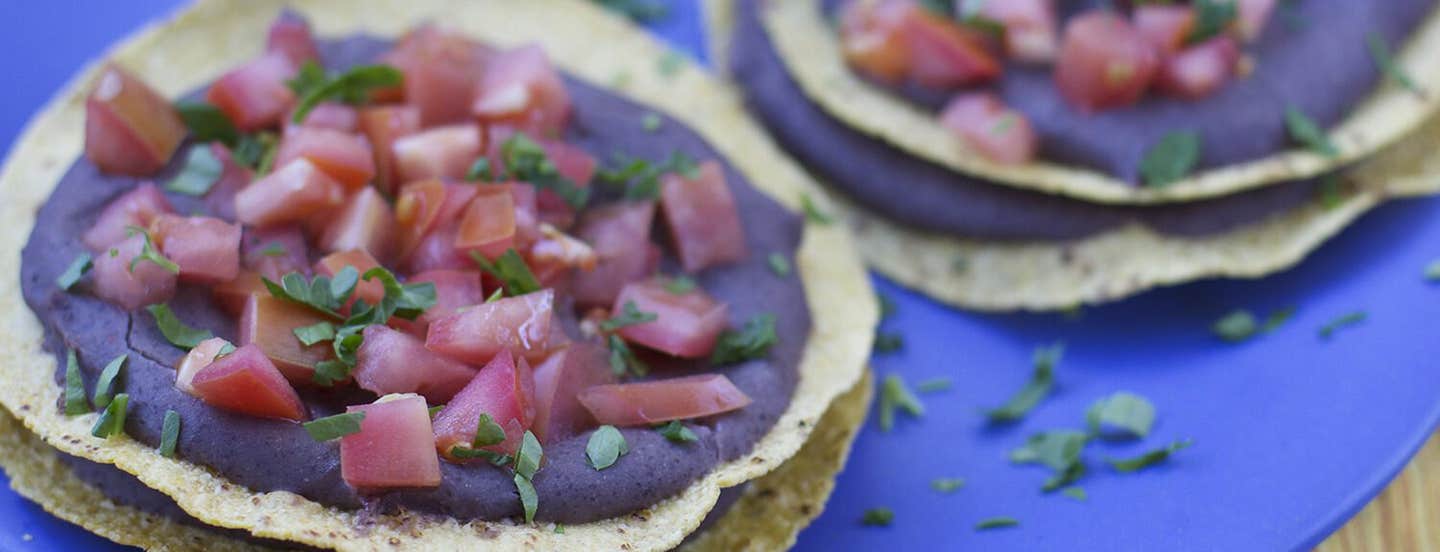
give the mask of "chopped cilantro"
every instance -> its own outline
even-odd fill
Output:
[[[1146,452],[1136,457],[1125,459],[1106,459],[1112,468],[1121,473],[1130,473],[1163,462],[1175,453],[1189,447],[1193,444],[1192,440],[1187,439],[1180,441],[1176,441],[1164,447]]]
[[[500,157],[509,179],[527,182],[538,189],[551,191],[562,198],[569,206],[577,210],[583,208],[589,201],[589,189],[563,176],[547,154],[543,146],[531,139],[523,133],[516,133],[500,145]]]
[[[915,387],[918,392],[925,393],[932,393],[944,391],[951,388],[951,379],[942,377],[919,382]]]
[[[643,115],[641,120],[642,128],[647,132],[655,132],[662,126],[663,120],[659,114],[652,112],[648,112]]]
[[[1334,174],[1326,174],[1319,179],[1317,193],[1322,206],[1327,210],[1331,210],[1339,206],[1345,198],[1342,195],[1340,178]]]
[[[167,410],[163,419],[161,443],[157,449],[160,454],[165,457],[174,457],[181,428],[181,418],[177,411],[171,410]]]
[[[127,414],[129,395],[122,393],[115,396],[111,402],[105,407],[92,429],[92,435],[99,438],[108,438],[124,433],[124,426]]]
[[[812,198],[808,193],[801,194],[801,204],[803,213],[807,221],[813,223],[823,225],[831,225],[834,221],[832,216],[821,211],[815,204]]]
[[[1187,38],[1187,43],[1196,43],[1204,41],[1223,32],[1237,17],[1237,8],[1235,0],[1196,0],[1193,4],[1195,15],[1195,21],[1194,26]]]
[[[878,507],[865,510],[860,521],[862,525],[870,526],[885,527],[892,524],[894,517],[894,513],[891,509],[883,507]]]
[[[920,401],[909,389],[898,374],[889,374],[883,380],[878,404],[879,412],[878,422],[881,429],[887,432],[893,429],[896,409],[902,410],[912,417],[919,417],[924,415],[924,406]]]
[[[279,257],[286,256],[288,252],[284,245],[278,242],[273,242],[264,247],[259,252],[260,255],[268,257]]]
[[[1070,430],[1057,430],[1037,433],[1029,437],[1025,445],[1012,451],[1009,456],[1011,462],[1020,464],[1039,463],[1056,470],[1062,470],[1077,462],[1084,447],[1089,440],[1089,436],[1085,432]]]
[[[976,524],[975,529],[978,531],[1002,528],[1014,527],[1020,525],[1016,518],[1001,516],[984,519]]]
[[[873,348],[875,354],[882,354],[891,353],[900,350],[904,345],[904,340],[902,335],[893,333],[877,332],[875,338]]]
[[[480,157],[469,167],[464,178],[467,181],[474,181],[493,182],[497,181],[497,177],[489,159],[485,157]]]
[[[1099,399],[1088,408],[1086,415],[1087,427],[1091,434],[1112,438],[1144,438],[1149,434],[1155,419],[1155,409],[1152,403],[1144,397],[1127,391],[1119,391],[1109,396]]]
[[[1293,104],[1286,107],[1285,116],[1288,131],[1292,139],[1318,154],[1333,158],[1339,156],[1339,151],[1327,134],[1315,121]]]
[[[204,196],[219,179],[224,171],[222,163],[215,156],[210,147],[203,145],[195,145],[190,148],[185,164],[175,178],[168,182],[164,188],[169,191],[192,196]]]
[[[87,400],[84,381],[78,363],[76,353],[72,348],[67,353],[65,379],[65,391],[64,395],[65,401],[65,414],[72,416],[84,414],[90,411],[90,406]]]
[[[1321,327],[1318,331],[1319,336],[1324,339],[1330,339],[1337,330],[1357,324],[1364,321],[1367,317],[1367,313],[1363,311],[1355,311],[1335,318]]]
[[[1074,500],[1082,502],[1086,501],[1089,498],[1086,492],[1082,487],[1074,486],[1070,486],[1061,490],[1062,494]]]
[[[504,442],[507,436],[503,428],[499,424],[494,421],[490,415],[486,413],[482,413],[479,418],[476,433],[472,443],[472,447],[477,449],[485,447],[494,446]]]
[[[1383,36],[1373,31],[1367,35],[1367,44],[1371,55],[1376,64],[1388,78],[1397,84],[1420,96],[1424,92],[1419,86],[1404,70],[1395,60]]]
[[[293,333],[301,343],[308,347],[321,342],[334,340],[336,336],[336,329],[333,323],[326,321],[322,321],[313,325],[294,328]]]
[[[692,180],[699,177],[698,166],[696,161],[683,152],[676,150],[664,161],[654,162],[622,155],[615,156],[615,166],[597,171],[597,178],[603,183],[614,188],[622,189],[624,199],[631,201],[641,201],[657,199],[660,194],[660,178],[666,174],[673,173]]]
[[[731,364],[764,357],[777,341],[774,314],[765,313],[757,315],[748,320],[739,331],[727,330],[720,335],[711,357],[711,363],[718,365]]]
[[[61,275],[57,277],[56,282],[57,286],[63,291],[67,291],[72,287],[93,268],[93,257],[88,253],[81,252],[72,262]]]
[[[303,427],[310,437],[317,442],[325,442],[361,432],[361,424],[365,417],[365,412],[359,412],[351,412],[329,416],[304,423]]]
[[[930,486],[935,491],[946,494],[953,493],[965,485],[965,479],[961,478],[936,478],[931,481]]]
[[[665,77],[672,77],[678,74],[684,68],[685,62],[684,56],[678,52],[673,50],[667,50],[659,59],[657,63],[657,69],[660,74]]]
[[[790,262],[783,254],[776,252],[769,255],[767,259],[769,267],[776,276],[783,277],[789,276],[792,270]]]
[[[510,248],[492,262],[473,250],[470,254],[472,259],[483,271],[500,280],[508,296],[518,296],[540,291],[541,286],[531,270],[515,249]]]
[[[610,425],[602,425],[591,434],[586,447],[586,454],[592,467],[598,471],[602,470],[611,466],[617,461],[619,457],[629,452],[628,443],[618,429]]]
[[[132,258],[127,269],[132,273],[137,265],[144,260],[150,262],[173,274],[179,274],[179,266],[167,258],[156,248],[148,231],[134,226],[128,226],[127,233],[132,236],[137,235],[142,236],[142,248],[140,254]]]
[[[1201,141],[1199,134],[1192,131],[1174,131],[1166,134],[1158,142],[1148,149],[1138,169],[1145,183],[1152,187],[1163,187],[1183,179],[1193,171],[1200,157]]]
[[[162,335],[173,345],[187,350],[195,347],[201,342],[214,336],[209,330],[193,328],[181,321],[165,303],[161,303],[148,306],[145,308],[154,318],[157,326]]]
[[[887,319],[896,314],[898,307],[890,297],[881,293],[877,292],[876,296],[880,309],[880,315],[882,320]]]
[[[1050,346],[1037,348],[1033,355],[1033,370],[1030,380],[1002,406],[985,411],[991,423],[1007,423],[1017,421],[1029,413],[1050,391],[1054,383],[1053,369],[1063,355],[1064,346],[1061,342]]]
[[[258,174],[267,174],[278,150],[278,137],[272,132],[261,132],[253,135],[242,136],[238,142],[231,150],[233,159],[238,163],[253,170]]]
[[[436,405],[428,408],[429,417],[433,419],[437,414],[445,408],[445,405]],[[482,416],[486,416],[483,413]]]
[[[106,408],[111,401],[115,383],[128,357],[127,353],[123,354],[108,363],[102,371],[97,381],[93,397],[94,408]]]
[[[513,478],[522,506],[524,513],[524,519],[526,523],[530,523],[534,521],[534,516],[538,506],[538,496],[529,478],[525,477],[518,473],[516,473]]]
[[[1440,282],[1440,258],[1429,262],[1425,268],[1424,273],[1424,278],[1430,282]]]
[[[634,353],[619,335],[611,335],[606,339],[610,349],[609,364],[615,376],[623,376],[630,374],[641,376],[648,374],[648,366],[636,357]]]
[[[640,311],[634,301],[626,301],[623,306],[621,313],[605,321],[600,323],[600,329],[605,332],[612,332],[625,327],[653,322],[658,318],[657,314],[653,312]]]
[[[669,279],[665,282],[664,286],[667,292],[676,295],[685,295],[696,289],[697,285],[694,279],[684,275],[680,275]]]
[[[534,434],[527,430],[523,437],[515,458],[515,472],[529,479],[533,476],[540,466],[543,454],[543,449]]]
[[[370,92],[374,89],[398,86],[403,83],[403,74],[396,68],[386,65],[372,65],[358,66],[332,77],[326,77],[318,65],[311,61],[305,64],[296,78],[289,83],[300,98],[291,121],[296,124],[303,123],[311,110],[324,101],[333,100],[356,104],[366,101]]]
[[[1258,333],[1258,324],[1253,314],[1246,310],[1241,309],[1230,312],[1212,325],[1212,331],[1221,338],[1230,342],[1238,342],[1246,340]]]
[[[669,13],[669,8],[660,0],[593,0],[599,5],[626,17],[639,23],[650,23],[665,18]]]
[[[235,145],[240,138],[240,133],[223,111],[211,104],[197,101],[181,101],[175,103],[174,107],[196,141],[200,143],[215,141],[219,141],[229,146]]]
[[[672,442],[683,443],[698,441],[698,436],[690,429],[677,419],[656,428],[658,432],[668,440]]]

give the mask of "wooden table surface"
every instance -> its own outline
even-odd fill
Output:
[[[1419,454],[1394,482],[1375,500],[1350,522],[1317,549],[1322,552],[1356,552],[1387,551],[1424,552],[1440,551],[1440,433],[1428,441]]]

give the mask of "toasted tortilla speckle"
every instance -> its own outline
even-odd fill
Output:
[[[630,516],[570,527],[561,535],[537,526],[461,522],[417,516],[367,516],[326,507],[286,492],[254,493],[187,462],[164,458],[126,437],[102,441],[88,436],[94,415],[64,418],[55,407],[61,392],[53,379],[55,360],[41,349],[42,329],[16,294],[0,300],[0,349],[8,360],[0,369],[0,401],[53,448],[97,462],[112,464],[175,499],[183,510],[210,525],[248,530],[257,536],[348,550],[400,547],[446,549],[472,545],[478,537],[496,549],[602,549],[661,550],[674,546],[700,523],[722,490],[766,474],[798,451],[831,401],[860,377],[878,315],[864,271],[842,226],[811,226],[806,230],[797,261],[815,321],[800,368],[801,381],[791,405],[772,430],[745,456],[720,466],[678,496]],[[621,94],[665,112],[697,130],[760,189],[795,211],[804,193],[819,194],[818,188],[744,115],[732,93],[691,65],[663,75],[656,67],[665,49],[644,33],[586,1],[552,0],[517,2],[405,1],[294,1],[293,7],[311,18],[320,34],[330,36],[367,33],[393,37],[424,20],[436,20],[498,45],[539,42],[563,69],[588,82],[603,85],[627,74]],[[146,28],[110,54],[160,91],[172,97],[204,83],[259,52],[267,26],[283,6],[279,0],[249,2],[244,11],[227,2],[212,0],[197,3],[167,22]],[[96,70],[88,67],[30,123],[0,175],[0,210],[10,229],[0,241],[0,284],[18,289],[19,253],[40,204],[83,144],[83,95]]]
[[[837,37],[823,17],[818,0],[773,0],[759,3],[762,20],[790,72],[812,100],[833,117],[857,129],[880,138],[916,156],[961,172],[1010,185],[1105,203],[1145,204],[1184,201],[1223,195],[1268,184],[1314,177],[1357,161],[1402,138],[1440,107],[1440,67],[1435,54],[1440,51],[1440,10],[1435,10],[1420,24],[1405,47],[1395,52],[1395,60],[1425,93],[1415,94],[1387,80],[1330,132],[1340,154],[1332,159],[1298,149],[1251,161],[1207,170],[1162,188],[1139,187],[1101,172],[1045,162],[1005,167],[968,151],[939,122],[935,115],[859,78],[842,60]],[[723,13],[734,7],[717,8],[711,13]]]

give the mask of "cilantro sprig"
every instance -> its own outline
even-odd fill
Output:
[[[493,261],[474,251],[470,251],[470,257],[484,272],[501,281],[504,290],[508,296],[518,296],[540,291],[541,286],[528,265],[515,249],[510,248]]]
[[[552,191],[559,196],[570,206],[575,209],[582,209],[588,202],[590,194],[589,189],[563,176],[547,154],[543,146],[531,139],[523,133],[516,133],[500,145],[500,156],[509,179],[527,182],[539,189]]]
[[[1032,362],[1034,367],[1030,380],[1002,406],[987,411],[986,415],[992,423],[1007,423],[1017,421],[1026,415],[1048,395],[1054,383],[1054,368],[1063,355],[1065,345],[1059,343],[1046,347],[1041,347],[1034,352]]]
[[[739,331],[727,330],[719,337],[711,357],[711,362],[716,365],[726,365],[761,358],[767,355],[770,349],[778,340],[776,332],[776,319],[773,314],[763,313],[755,316],[748,320]]]
[[[600,329],[605,332],[613,332],[619,329],[630,326],[648,323],[657,320],[658,315],[653,312],[641,311],[634,301],[626,301],[622,308],[622,312],[600,323]]]
[[[623,196],[626,200],[635,201],[653,200],[660,196],[660,177],[666,174],[674,173],[688,179],[699,178],[698,165],[694,159],[679,151],[673,151],[668,158],[659,162],[619,155],[614,158],[614,166],[597,171],[597,179],[609,187],[623,191]]]
[[[291,121],[297,124],[303,123],[309,112],[322,102],[332,100],[355,104],[363,103],[367,100],[370,92],[375,89],[398,86],[403,83],[403,73],[389,65],[367,65],[355,67],[337,75],[327,76],[319,65],[309,60],[301,69],[297,77],[288,83],[300,98]]]

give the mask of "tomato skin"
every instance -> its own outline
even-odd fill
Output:
[[[1028,63],[1045,63],[1053,60],[1058,50],[1058,25],[1054,0],[1004,0],[995,2],[983,2],[980,14],[1005,26],[1004,40],[1006,51],[1011,58]]]
[[[879,2],[868,2],[864,0],[850,0],[840,10],[842,52],[850,65],[876,79],[891,84],[897,84],[907,78],[912,66],[910,45],[902,30],[904,20],[915,6],[911,0],[883,0]]]
[[[186,393],[198,398],[198,394],[192,385],[195,374],[212,363],[223,349],[228,346],[234,347],[230,342],[222,338],[210,338],[201,342],[184,356],[176,365],[176,380],[175,387]]]
[[[85,141],[85,156],[104,173],[143,177],[156,174],[168,162],[187,133],[185,125],[168,100],[140,80],[113,63],[107,63],[101,70],[96,86],[86,98]]]
[[[710,267],[741,261],[748,255],[744,230],[732,195],[727,185],[723,170],[718,162],[711,160],[700,164],[696,178],[692,180],[674,172],[661,177],[661,207],[683,266],[687,272],[695,273]]]
[[[474,378],[476,369],[458,361],[443,356],[426,349],[423,341],[400,331],[385,326],[373,325],[363,331],[364,339],[357,353],[357,363],[353,375],[359,387],[383,395],[395,393],[418,393],[434,404],[445,404]]]
[[[426,335],[426,347],[431,350],[471,364],[482,364],[503,351],[512,351],[522,356],[531,357],[545,354],[551,330],[554,290],[546,289],[525,295],[503,298],[496,301],[482,304],[432,321]]]
[[[1237,12],[1236,30],[1241,39],[1247,42],[1252,42],[1260,37],[1278,4],[1276,0],[1237,0]]]
[[[126,310],[134,310],[147,305],[164,302],[175,294],[177,275],[148,260],[140,260],[131,268],[132,260],[137,258],[143,250],[145,236],[138,234],[114,244],[108,251],[102,251],[95,256],[92,277],[94,291],[97,296]]]
[[[519,447],[524,432],[531,427],[535,416],[535,398],[534,377],[528,362],[522,357],[518,358],[507,350],[500,350],[475,376],[434,418],[434,444],[441,454],[452,460],[451,450],[458,445],[468,447],[474,440],[481,414],[488,414],[506,433],[506,441],[485,449],[506,454],[513,454]]]
[[[283,52],[269,52],[227,73],[212,85],[206,95],[206,100],[224,112],[241,131],[252,131],[277,126],[296,100],[295,95],[286,82],[294,77],[298,69]]]
[[[155,218],[164,214],[173,213],[174,209],[159,188],[150,182],[145,182],[107,204],[89,230],[82,236],[81,241],[92,251],[101,252],[129,237],[131,227],[148,228]]]
[[[1186,48],[1165,60],[1156,79],[1156,88],[1166,94],[1185,99],[1196,100],[1211,96],[1232,79],[1241,54],[1238,43],[1231,36],[1216,36],[1206,41]]]
[[[927,10],[916,7],[910,10],[901,27],[901,32],[908,41],[911,54],[910,77],[920,85],[935,88],[949,88],[987,83],[997,79],[1003,70],[1001,63],[987,48],[984,37],[976,32],[955,24],[947,18],[931,13]]]
[[[362,250],[378,260],[385,260],[391,257],[394,247],[396,221],[390,205],[375,188],[366,186],[354,194],[327,227],[321,236],[319,244],[323,250],[331,252],[354,250]]]
[[[286,274],[294,272],[306,276],[310,274],[310,260],[309,249],[304,233],[298,226],[286,225],[260,229],[252,228],[246,229],[242,238],[242,254],[244,269],[254,271],[278,283]]]
[[[479,126],[474,124],[460,124],[433,128],[396,139],[391,147],[396,164],[397,173],[402,183],[435,178],[457,180],[463,179],[471,166],[484,150],[484,136]]]
[[[376,174],[374,159],[369,142],[361,135],[324,128],[312,127],[291,127],[285,134],[276,153],[275,165],[283,167],[296,159],[305,158],[351,192],[357,191],[367,185]]]
[[[1039,140],[1027,117],[1017,111],[1005,106],[996,94],[985,92],[960,94],[952,99],[941,114],[941,124],[983,156],[997,163],[1009,165],[1018,165],[1032,161],[1037,155]]]
[[[407,105],[367,106],[361,109],[358,116],[358,128],[370,142],[376,170],[375,185],[384,195],[390,196],[395,194],[404,182],[400,180],[393,150],[394,142],[398,139],[421,131],[419,108]]]
[[[469,101],[491,56],[489,50],[462,35],[434,25],[424,25],[406,34],[392,51],[384,55],[381,59],[400,69],[404,75],[403,94],[404,102],[418,109],[421,124],[425,127],[458,123],[469,119]]]
[[[450,193],[444,183],[438,179],[428,179],[407,183],[400,191],[395,204],[395,213],[399,231],[399,257],[408,259],[425,237],[440,226],[442,221],[440,215]]]
[[[472,114],[486,124],[502,124],[523,130],[535,137],[556,137],[564,129],[570,117],[571,103],[563,82],[544,50],[539,45],[531,44],[501,52],[491,59],[478,86],[475,90],[471,107]]]
[[[314,214],[341,206],[345,198],[343,187],[306,158],[299,158],[283,166],[278,170],[254,182],[236,195],[235,206],[238,220],[248,225],[263,227],[295,222],[304,221]]]
[[[238,329],[239,337],[238,343],[242,345],[253,345],[293,384],[299,386],[314,385],[313,377],[316,363],[333,358],[333,349],[329,341],[309,346],[303,345],[293,333],[294,328],[309,326],[329,320],[306,307],[285,300],[272,297],[268,294],[249,295],[241,316]]]
[[[1166,56],[1173,54],[1183,48],[1194,27],[1196,20],[1194,9],[1190,6],[1170,5],[1144,5],[1136,8],[1134,15],[1135,27],[1147,40],[1157,48],[1161,55]]]
[[[576,272],[570,291],[578,305],[584,307],[609,307],[625,284],[642,279],[654,272],[655,266],[651,261],[651,250],[659,251],[650,241],[649,237],[655,210],[654,201],[617,203],[586,210],[575,233],[580,240],[591,245],[598,260],[593,270]]]
[[[198,396],[206,403],[225,410],[257,417],[302,421],[307,418],[307,411],[295,390],[276,367],[256,345],[243,345],[228,355],[216,360],[195,374],[191,384]]]
[[[151,224],[152,238],[158,242],[162,253],[180,267],[179,277],[182,281],[213,284],[232,280],[237,276],[240,266],[240,250],[242,231],[240,227],[212,217],[186,217],[170,214],[158,216]]]
[[[299,124],[293,123],[296,110],[292,110],[284,117],[285,127],[284,134],[288,135],[293,129],[302,128],[322,129],[348,133],[354,133],[359,131],[359,117],[357,108],[346,104],[335,102],[323,102],[313,107],[303,120]]]
[[[1087,112],[1131,105],[1139,101],[1152,82],[1159,65],[1159,54],[1154,46],[1123,17],[1111,12],[1094,11],[1072,18],[1066,28],[1059,57],[1056,63],[1054,75],[1062,96],[1074,106]]]
[[[320,58],[317,45],[314,40],[313,33],[308,21],[302,16],[294,12],[286,10],[271,24],[267,36],[266,52],[278,52],[284,55],[297,68],[307,61],[319,62]]]
[[[612,310],[612,317],[624,313],[626,304],[633,302],[638,310],[656,314],[656,321],[622,327],[617,333],[627,341],[680,358],[704,358],[710,355],[720,334],[728,326],[728,306],[716,300],[699,287],[683,294],[676,294],[666,289],[665,283],[657,279],[629,284],[622,290]]]
[[[489,259],[495,259],[508,250],[515,247],[517,230],[516,219],[516,207],[514,197],[508,188],[488,186],[477,190],[477,194],[467,205],[459,222],[458,231],[454,246],[458,250],[469,252],[474,251]]]
[[[619,426],[646,426],[672,421],[707,417],[740,409],[750,404],[751,399],[740,390],[723,374],[705,374],[677,378],[630,383],[597,385],[580,392],[579,400],[595,417],[598,423]]]
[[[579,401],[578,394],[591,386],[615,383],[617,379],[608,364],[608,353],[602,348],[586,342],[577,342],[552,354],[541,364],[534,369],[536,415],[531,429],[542,444],[556,442],[577,434],[597,425],[593,416]]]
[[[360,421],[360,432],[342,437],[340,441],[340,458],[342,478],[353,488],[364,491],[406,488],[410,489],[439,487],[442,477],[437,453],[433,445],[433,429],[425,399],[415,395],[388,395],[371,404],[346,407],[348,413],[363,412],[366,416]]]

